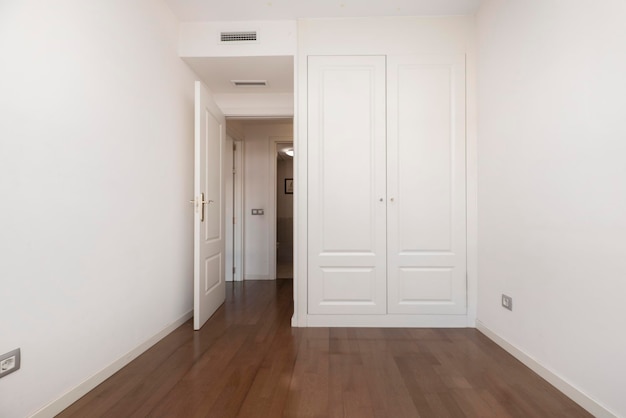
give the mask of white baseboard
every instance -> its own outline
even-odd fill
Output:
[[[57,399],[53,401],[33,414],[30,418],[52,418],[61,412],[118,371],[184,323],[193,316],[193,311],[190,311],[141,344],[94,375],[90,377]]]
[[[307,327],[369,327],[392,328],[402,327],[411,328],[464,328],[468,326],[468,319],[466,315],[422,315],[400,314],[374,315],[339,315],[317,314],[310,314],[305,317]]]
[[[618,416],[587,395],[575,386],[564,379],[556,373],[540,364],[537,360],[501,337],[478,320],[476,322],[476,328],[482,333],[524,364],[559,390],[583,408],[596,417],[609,418],[615,418]]]

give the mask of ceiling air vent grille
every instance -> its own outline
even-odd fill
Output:
[[[231,83],[236,87],[266,87],[267,85],[267,81],[265,80],[231,80]]]
[[[220,42],[224,43],[247,42],[257,42],[257,31],[240,31],[238,32],[220,32]]]

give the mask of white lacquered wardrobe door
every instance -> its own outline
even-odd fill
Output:
[[[388,313],[439,314],[464,314],[466,310],[466,208],[465,185],[465,63],[463,55],[388,57],[388,207]]]
[[[308,255],[308,312],[315,314],[386,314],[386,264],[385,154],[386,119],[385,102],[385,56],[311,56],[308,61]]]

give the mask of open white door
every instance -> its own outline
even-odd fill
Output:
[[[195,184],[194,251],[194,329],[198,330],[221,305],[225,299],[225,277],[224,264],[225,240],[223,172],[224,132],[225,121],[223,115],[213,100],[207,88],[200,81],[195,82],[195,159],[194,180]]]

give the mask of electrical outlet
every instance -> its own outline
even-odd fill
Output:
[[[21,356],[20,349],[18,348],[7,353],[0,355],[0,378],[4,377],[7,375],[16,371],[20,368],[21,362]]]
[[[2,361],[0,361],[0,373],[4,373],[9,371],[15,368],[15,365],[16,361],[15,356],[12,356]]]
[[[502,294],[502,306],[507,309],[511,311],[513,306],[512,297]]]

